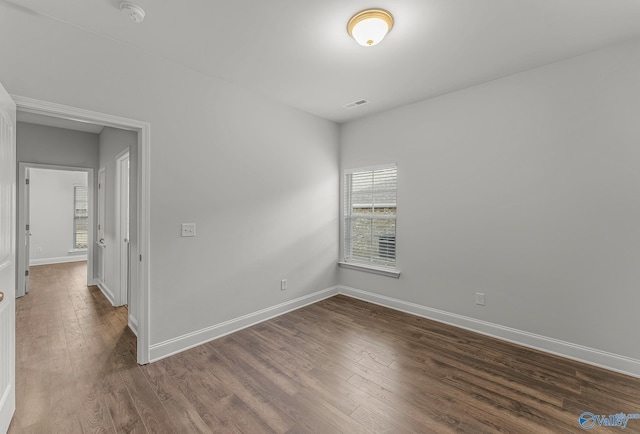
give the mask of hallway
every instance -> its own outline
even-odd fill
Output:
[[[118,390],[125,385],[115,368],[139,369],[135,360],[136,337],[127,327],[127,307],[113,308],[96,286],[86,287],[86,261],[61,264],[35,266],[30,269],[31,292],[26,296],[16,300],[16,383],[17,407],[9,433],[94,432],[115,432],[109,408],[118,404]]]

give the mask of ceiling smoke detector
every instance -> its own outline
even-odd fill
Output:
[[[133,3],[127,2],[121,2],[120,5],[120,9],[123,14],[124,15],[136,23],[140,23],[144,20],[145,16],[145,11],[139,6]]]

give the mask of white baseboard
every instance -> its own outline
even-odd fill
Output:
[[[190,333],[156,344],[150,345],[150,362],[156,361],[224,336],[286,313],[317,302],[338,294],[338,287],[332,287],[292,300],[240,317],[197,331]]]
[[[115,305],[115,296],[113,292],[100,280],[96,278],[96,284],[98,287],[114,307]]]
[[[624,374],[640,378],[640,360],[618,355],[572,343],[543,336],[440,310],[345,286],[337,286],[338,292],[343,295],[369,302],[396,310],[433,320],[538,350]]]
[[[30,259],[29,264],[30,266],[43,265],[74,262],[87,261],[87,255],[71,255],[73,256],[58,257],[50,258]]]
[[[138,325],[137,321],[133,316],[129,314],[128,317],[128,326],[134,334],[134,335],[138,336]]]
[[[640,360],[635,359],[564,341],[448,312],[345,286],[336,286],[209,327],[150,346],[150,363],[227,335],[275,317],[339,294],[436,321],[520,345],[624,374],[640,378]],[[98,281],[98,285],[110,301],[114,300],[109,290]],[[137,324],[134,318],[129,317],[129,326],[137,335]]]

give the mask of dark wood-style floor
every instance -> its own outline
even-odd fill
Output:
[[[507,432],[513,433],[584,432],[577,419],[584,410],[597,414],[640,413],[640,380],[534,351],[441,324],[341,296],[334,297],[147,366],[135,364],[135,336],[127,329],[126,308],[112,308],[96,287],[85,286],[85,263],[32,267],[31,293],[17,301],[17,409],[9,433],[306,433],[384,433]],[[630,420],[626,429],[597,427],[591,432],[640,432],[640,420]]]

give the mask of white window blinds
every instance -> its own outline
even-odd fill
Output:
[[[74,188],[74,238],[73,243],[74,249],[86,249],[88,246],[88,195],[87,186],[77,185]]]
[[[362,263],[383,267],[394,268],[396,261],[397,167],[393,165],[366,169],[354,169],[345,172],[344,197],[344,261]]]

